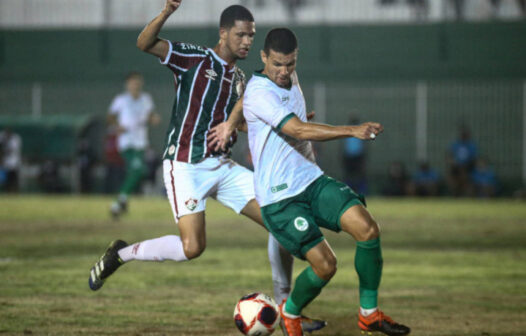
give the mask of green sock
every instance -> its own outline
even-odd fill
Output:
[[[308,305],[311,301],[319,295],[322,289],[328,282],[328,281],[321,279],[313,270],[311,266],[309,266],[297,277],[294,288],[286,302],[285,311],[288,313],[295,315],[300,315],[303,308]]]
[[[128,149],[122,153],[125,160],[126,166],[126,174],[125,179],[120,189],[121,194],[129,195],[139,186],[144,174],[143,151],[141,150]]]
[[[380,284],[383,262],[381,248],[380,239],[379,237],[370,241],[357,242],[357,245],[355,259],[355,268],[359,277],[360,306],[365,309],[370,309],[378,306],[378,289]]]

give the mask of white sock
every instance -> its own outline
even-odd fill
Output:
[[[369,309],[365,309],[361,307],[360,308],[360,314],[363,316],[368,316],[375,312],[378,308],[377,307]]]
[[[276,239],[269,232],[268,249],[268,255],[272,271],[272,275],[274,290],[275,301],[279,304],[287,298],[291,290],[291,282],[293,266],[293,256],[286,249],[282,247]]]
[[[118,251],[118,253],[122,261],[127,262],[131,260],[156,261],[172,260],[177,261],[184,261],[188,260],[184,253],[183,245],[179,236],[173,235],[168,235],[159,238],[148,240],[130,245]]]

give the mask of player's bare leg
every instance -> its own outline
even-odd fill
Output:
[[[397,323],[378,309],[377,299],[383,264],[379,234],[380,231],[378,225],[367,210],[361,205],[355,205],[345,211],[340,220],[342,230],[348,233],[356,239],[357,245],[355,259],[355,268],[358,274],[360,283],[360,305],[358,326],[364,332],[379,331],[391,336],[396,335],[407,335],[411,330],[407,327]]]
[[[186,215],[180,218],[178,224],[179,229],[183,246],[184,253],[188,259],[193,259],[199,257],[204,251],[206,247],[205,213],[205,211],[194,214]]]
[[[287,250],[283,248],[271,234],[269,234],[268,247],[268,251],[269,261],[271,265],[275,298],[278,304],[285,301],[290,293],[293,264],[293,256]],[[266,229],[264,225],[260,207],[254,198],[244,207],[241,213],[254,221]],[[328,322],[318,319],[311,318],[301,315],[301,321],[304,331],[309,332],[320,330],[326,326]],[[282,326],[283,333],[287,336],[286,329]]]
[[[266,230],[267,230],[264,224],[262,216],[260,207],[255,199],[251,199],[242,210],[241,213],[242,214],[247,217],[251,219],[255,222],[261,226]]]
[[[120,240],[112,242],[106,252],[93,267],[90,272],[89,285],[92,290],[97,290],[101,288],[107,278],[113,274],[119,267],[125,263],[133,260],[150,261],[158,261],[171,260],[180,262],[195,258],[202,254],[206,246],[205,219],[204,211],[194,214],[186,215],[180,218],[178,223],[181,236],[169,235],[128,245],[124,242]]]
[[[302,336],[304,330],[301,325],[300,321],[301,311],[313,300],[319,295],[322,289],[328,282],[336,272],[336,256],[325,239],[321,241],[304,255],[310,264],[296,279],[294,288],[290,296],[280,306],[280,312],[286,332],[289,336]]]

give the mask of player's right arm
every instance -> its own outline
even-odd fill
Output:
[[[367,122],[360,125],[352,126],[348,125],[344,126],[336,126],[318,123],[306,122],[301,121],[297,116],[292,116],[281,128],[282,133],[300,140],[325,141],[349,137],[353,137],[364,140],[372,140],[371,134],[377,135],[383,131],[383,127],[381,124],[373,122]]]
[[[349,137],[354,137],[365,140],[369,140],[373,139],[372,134],[375,136],[383,131],[383,127],[380,123],[368,122],[355,126],[348,125],[342,126],[336,126],[311,122],[305,122],[300,119],[285,106],[278,95],[274,92],[264,87],[256,87],[251,90],[248,87],[244,99],[244,104],[243,108],[249,117],[245,116],[247,120],[252,115],[270,125],[277,130],[289,136],[299,140],[320,141],[325,141]]]
[[[171,14],[177,10],[180,5],[182,0],[166,0],[165,7],[158,16],[153,19],[142,31],[139,35],[137,41],[137,47],[143,51],[164,59],[169,51],[169,42],[158,37],[158,35],[162,27]]]

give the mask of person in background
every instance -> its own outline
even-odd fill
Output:
[[[465,0],[449,0],[449,5],[453,7],[455,18],[458,21],[463,21],[465,17]]]
[[[471,139],[471,135],[469,130],[466,126],[462,126],[459,131],[459,137],[450,145],[448,155],[449,168],[448,185],[450,193],[455,196],[464,196],[468,195],[471,187],[470,184],[470,176],[474,168],[478,153],[477,144]]]
[[[366,194],[367,190],[366,167],[366,150],[365,143],[363,140],[353,137],[343,139],[343,158],[344,182],[357,192],[361,194]],[[349,121],[349,125],[359,125],[359,121],[358,118],[351,117]]]
[[[489,164],[487,160],[483,158],[479,158],[476,162],[475,167],[472,172],[470,176],[472,184],[472,192],[475,196],[485,198],[494,197],[496,193],[497,185],[497,180],[495,172]]]
[[[157,186],[157,178],[158,168],[161,166],[162,162],[159,155],[152,147],[148,147],[145,152],[145,161],[146,169],[144,182],[143,189],[143,194],[148,195],[154,195],[158,194],[163,190]]]
[[[110,194],[117,193],[124,179],[125,171],[124,161],[119,153],[117,141],[118,139],[117,130],[115,126],[108,126],[106,132],[104,143],[105,176],[104,192]]]
[[[160,118],[158,114],[154,112],[154,104],[150,95],[142,91],[144,83],[143,76],[137,72],[132,72],[127,75],[125,85],[126,91],[116,96],[113,100],[109,110],[108,123],[116,128],[118,149],[125,162],[126,169],[126,173],[124,181],[120,188],[118,197],[112,204],[110,208],[111,215],[116,219],[127,209],[129,195],[138,188],[142,180],[145,170],[144,151],[148,145],[148,125],[156,125],[160,123]]]
[[[390,164],[388,174],[388,179],[386,184],[382,191],[385,196],[403,196],[407,195],[409,186],[409,180],[407,172],[404,164],[399,161],[395,161]]]
[[[437,196],[439,191],[440,177],[436,170],[433,169],[428,162],[423,162],[419,165],[418,169],[414,175],[410,187],[409,194],[413,196]]]
[[[90,139],[88,137],[84,137],[79,140],[77,148],[77,165],[79,170],[80,176],[80,193],[88,193],[93,191],[93,182],[92,171],[96,163],[96,159],[95,154],[92,147]]]
[[[19,188],[19,172],[21,165],[22,141],[21,137],[10,129],[6,128],[4,131],[0,132],[0,170],[3,171],[3,189],[9,192],[16,192]]]

